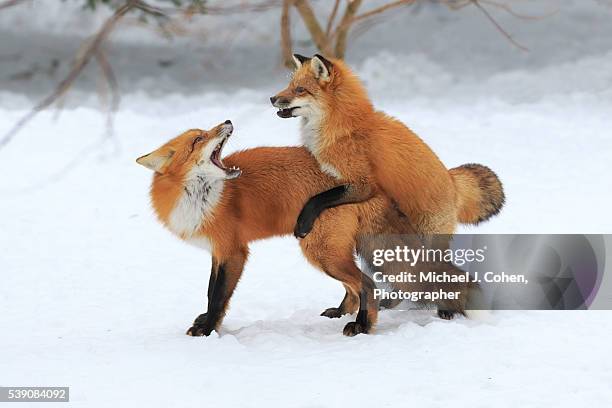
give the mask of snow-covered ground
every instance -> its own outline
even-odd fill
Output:
[[[497,312],[488,324],[466,320],[441,321],[425,311],[382,311],[376,335],[347,338],[340,332],[350,317],[332,321],[318,316],[323,309],[338,304],[343,288],[305,263],[294,238],[278,238],[253,244],[252,254],[221,331],[208,338],[188,338],[184,332],[203,307],[210,266],[209,255],[176,240],[155,221],[147,197],[151,174],[133,160],[189,127],[207,128],[229,118],[237,128],[225,152],[254,146],[298,144],[297,121],[278,119],[267,98],[281,88],[288,75],[276,65],[277,47],[260,34],[259,43],[235,44],[215,61],[214,44],[199,46],[206,57],[193,57],[194,48],[177,49],[173,44],[119,41],[111,48],[118,61],[117,73],[124,92],[114,140],[104,140],[105,117],[87,80],[78,84],[58,119],[53,111],[42,112],[0,155],[0,385],[70,385],[73,406],[254,406],[333,407],[343,404],[358,406],[607,406],[612,398],[612,359],[608,350],[612,324],[610,312]],[[612,145],[612,9],[599,1],[548,2],[562,6],[558,15],[542,21],[517,21],[502,15],[498,16],[532,52],[525,54],[511,48],[476,12],[458,14],[427,8],[389,21],[392,37],[380,26],[362,37],[350,60],[366,81],[377,106],[405,121],[432,146],[449,167],[475,161],[492,167],[504,182],[508,201],[500,216],[483,226],[464,231],[495,233],[612,233],[612,219],[608,211],[612,197],[609,159]],[[0,134],[4,133],[59,78],[38,73],[30,82],[10,79],[40,53],[69,53],[62,44],[78,44],[79,29],[66,38],[55,22],[52,35],[41,34],[42,10],[24,27],[24,13],[0,14],[0,58],[24,48],[21,58],[0,59]],[[138,71],[152,55],[166,55],[178,61],[176,70]],[[274,16],[262,19],[276,25]],[[197,69],[189,70],[191,57]]]

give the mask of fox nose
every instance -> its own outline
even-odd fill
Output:
[[[224,123],[224,124],[231,125],[232,124],[231,120],[226,120]]]
[[[270,96],[270,100],[273,106],[275,103],[278,99],[278,97],[276,96],[272,96],[271,98]]]

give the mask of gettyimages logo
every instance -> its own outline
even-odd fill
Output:
[[[461,296],[471,296],[467,301],[471,309],[573,310],[591,308],[603,281],[606,249],[604,236],[598,235],[465,235],[421,237],[411,236],[375,236],[367,240],[372,255],[363,259],[363,268],[368,271],[376,286],[375,295],[381,302],[399,303],[404,300],[422,303],[435,303],[462,300]],[[479,292],[477,297],[472,296],[474,288]],[[599,308],[612,306],[599,303]]]

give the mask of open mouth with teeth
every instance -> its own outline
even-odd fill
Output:
[[[282,118],[289,118],[293,117],[293,111],[299,108],[300,107],[293,107],[289,108],[282,108],[277,111],[277,115]]]
[[[217,167],[225,172],[228,178],[235,178],[241,175],[241,171],[238,167],[234,166],[230,168],[225,167],[221,159],[222,150],[231,133],[223,137],[221,141],[217,145],[213,151],[210,157],[211,162]]]

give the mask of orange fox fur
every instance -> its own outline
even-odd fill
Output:
[[[374,108],[363,85],[356,75],[340,60],[329,60],[319,55],[309,59],[295,54],[297,68],[287,88],[271,98],[273,105],[279,108],[280,117],[302,117],[302,140],[317,159],[322,170],[335,177],[338,183],[348,183],[351,187],[344,200],[334,203],[357,202],[381,193],[393,200],[419,234],[453,234],[458,222],[476,224],[498,213],[504,202],[503,188],[498,178],[490,169],[480,165],[466,165],[449,171],[430,148],[413,132],[401,122]]]

